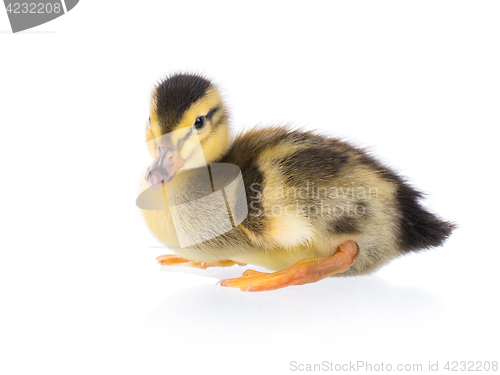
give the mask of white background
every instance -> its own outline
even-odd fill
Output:
[[[2,172],[0,287],[0,372],[7,374],[174,374],[194,373],[287,374],[292,368],[289,362],[306,363],[365,361],[375,364],[424,364],[439,362],[441,370],[447,361],[500,361],[499,334],[498,156],[498,127],[500,123],[500,5],[493,1],[419,1],[292,2],[84,1],[59,19],[23,33],[11,34],[6,12],[0,11],[0,149]],[[319,130],[371,149],[376,156],[408,178],[416,187],[428,193],[427,205],[444,217],[461,225],[444,247],[400,258],[371,276],[328,279],[315,284],[262,293],[245,293],[215,286],[217,279],[241,275],[243,267],[199,271],[182,268],[167,271],[156,264],[155,257],[167,251],[148,232],[135,205],[138,186],[150,158],[145,149],[143,127],[148,117],[148,97],[156,81],[176,70],[204,72],[222,86],[231,107],[234,129],[279,122]]]

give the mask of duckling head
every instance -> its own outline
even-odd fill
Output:
[[[152,94],[150,102],[150,116],[146,128],[146,137],[148,144],[148,148],[154,158],[146,174],[146,180],[152,188],[157,189],[162,187],[173,179],[178,171],[197,168],[218,160],[226,153],[230,145],[230,133],[227,108],[217,87],[204,77],[193,74],[175,74],[165,79],[156,86]]]

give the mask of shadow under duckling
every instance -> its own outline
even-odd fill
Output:
[[[160,82],[152,93],[150,115],[146,128],[148,147],[154,159],[146,174],[147,183],[159,193],[151,199],[160,204],[161,209],[142,209],[146,223],[153,235],[177,253],[156,258],[163,265],[184,265],[203,268],[239,264],[255,264],[278,272],[266,273],[246,269],[242,277],[219,281],[220,285],[239,288],[248,291],[261,291],[314,282],[329,276],[350,276],[370,273],[403,253],[442,245],[454,228],[454,224],[442,220],[422,207],[418,200],[423,196],[396,174],[363,151],[345,142],[310,132],[275,126],[254,129],[231,138],[228,111],[217,87],[205,77],[193,74],[175,74]],[[236,165],[239,169],[240,189],[221,189],[218,198],[222,205],[208,198],[217,192],[211,169],[218,165]],[[231,202],[242,201],[245,215],[238,221]],[[189,202],[196,202],[196,206],[171,204],[179,197]],[[202,224],[206,219],[219,230],[208,232]],[[186,243],[185,238],[191,234],[199,240]],[[204,178],[209,188],[205,193],[200,187]]]

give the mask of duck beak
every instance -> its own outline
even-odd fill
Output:
[[[156,157],[148,169],[145,178],[149,185],[154,189],[159,189],[171,181],[183,166],[185,161],[180,155],[177,147],[158,147]]]

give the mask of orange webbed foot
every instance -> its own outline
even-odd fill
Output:
[[[347,241],[339,245],[337,252],[331,257],[314,258],[301,260],[288,268],[277,272],[269,273],[265,273],[252,270],[246,270],[241,277],[221,280],[218,284],[222,286],[235,287],[243,291],[265,291],[277,289],[292,285],[300,285],[315,282],[334,274],[344,272],[348,270],[356,260],[359,254],[359,249],[357,245],[354,241]]]
[[[167,255],[163,255],[156,258],[156,259],[161,265],[170,266],[174,265],[181,266],[187,266],[196,268],[205,269],[209,267],[226,267],[231,266],[235,264],[242,265],[246,265],[244,264],[229,260],[218,261],[214,262],[201,262],[191,261],[188,259],[179,256],[175,254],[169,254]]]
[[[265,272],[256,271],[251,269],[248,269],[244,271],[243,276],[257,276],[269,274]]]

